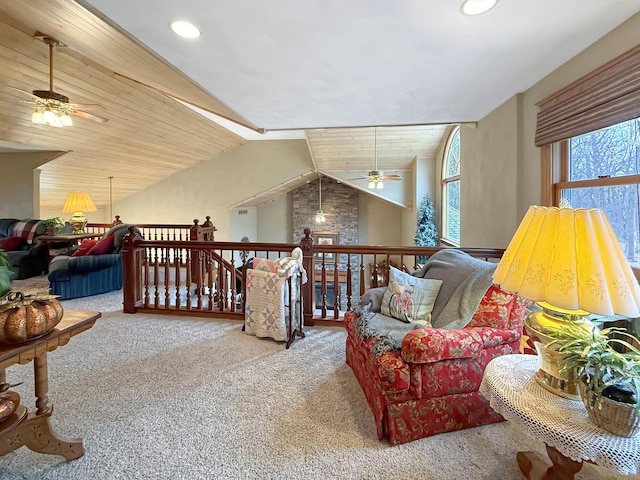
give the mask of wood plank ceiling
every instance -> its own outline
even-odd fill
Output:
[[[413,160],[425,158],[432,159],[440,146],[448,125],[422,126],[376,127],[307,130],[307,135],[312,157],[318,170],[325,172],[366,172],[374,169],[376,153],[378,168],[388,174],[409,171],[413,168]]]
[[[255,127],[127,34],[90,10],[86,3],[69,0],[0,0],[0,145],[20,145],[24,148],[67,152],[41,167],[41,209],[60,209],[69,191],[81,189],[89,193],[99,209],[109,206],[109,176],[113,176],[112,193],[114,203],[181,170],[210,159],[245,142],[242,138],[180,104],[167,95],[181,99],[251,128]],[[315,172],[356,172],[360,174],[374,169],[374,128],[312,129],[306,132]],[[74,127],[59,129],[31,124],[30,118],[33,108],[28,96],[17,91],[13,87],[27,91],[49,89],[49,53],[47,45],[35,37],[36,31],[52,36],[64,44],[54,51],[54,90],[69,97],[71,103],[100,104],[106,109],[93,111],[109,120],[105,124],[74,116]],[[441,143],[447,126],[377,127],[378,169],[393,173],[411,170],[413,158],[433,158]],[[274,186],[272,190],[258,194],[243,205],[260,205],[318,176],[310,175]]]
[[[0,141],[28,146],[40,150],[52,150],[69,152],[41,167],[41,208],[61,208],[68,192],[81,189],[89,193],[99,208],[109,204],[109,176],[113,176],[113,200],[117,201],[165,177],[244,143],[243,139],[201,116],[168,97],[127,78],[131,77],[143,83],[152,84],[157,80],[160,89],[214,111],[218,111],[232,118],[234,114],[214,98],[167,64],[121,33],[69,0],[32,0],[25,2],[1,0],[0,8]],[[106,124],[74,116],[74,127],[58,128],[33,125],[30,120],[33,105],[24,101],[30,98],[11,88],[47,90],[49,85],[49,54],[47,45],[33,36],[39,30],[67,45],[54,51],[54,90],[69,97],[72,103],[98,103],[107,109],[96,113],[109,119]],[[106,67],[96,62],[95,57],[105,61]]]

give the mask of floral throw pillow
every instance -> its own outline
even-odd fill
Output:
[[[427,326],[431,326],[431,312],[443,280],[418,278],[405,273],[391,266],[390,270],[389,283],[382,300],[381,313],[407,323],[419,323]]]

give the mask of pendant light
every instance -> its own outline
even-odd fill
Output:
[[[320,174],[319,181],[319,208],[316,213],[315,219],[316,223],[320,224],[326,222],[326,215],[322,208],[322,177]]]

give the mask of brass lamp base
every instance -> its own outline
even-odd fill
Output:
[[[82,212],[74,212],[73,216],[70,218],[69,223],[72,225],[74,234],[79,234],[84,233],[84,229],[87,223],[87,219]]]
[[[563,311],[544,303],[540,303],[542,310],[533,312],[526,318],[524,323],[527,332],[534,343],[540,362],[540,367],[534,377],[537,383],[550,392],[568,399],[581,401],[577,375],[575,369],[564,369],[564,360],[566,355],[558,351],[553,339],[557,334],[557,328],[568,323],[577,323],[590,330],[592,326],[584,317],[589,313],[581,311]]]

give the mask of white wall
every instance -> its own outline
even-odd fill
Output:
[[[267,243],[288,243],[292,242],[293,235],[292,228],[292,203],[290,195],[285,195],[258,208],[257,221],[257,238],[255,241]]]
[[[249,208],[235,208],[230,211],[229,217],[229,241],[237,242],[242,240],[243,236],[247,236],[250,240],[255,242],[258,236],[257,212],[257,208],[253,207]]]
[[[47,152],[0,152],[0,170],[2,174],[2,187],[0,191],[0,218],[42,218],[39,206],[39,171],[35,169],[49,160],[58,156],[60,152],[45,151]]]
[[[513,234],[512,225],[518,221],[516,200],[517,196],[518,153],[517,148],[518,130],[513,126],[517,124],[519,114],[517,98],[513,97],[482,120],[476,129],[463,125],[460,130],[461,148],[461,167],[460,202],[461,220],[460,245],[466,247],[505,247]]]
[[[529,206],[540,203],[541,176],[540,150],[534,144],[537,109],[536,104],[571,83],[632,48],[640,44],[640,14],[637,14],[521,94],[510,99],[479,121],[476,130],[463,129],[461,134],[462,160],[461,204],[462,212],[462,245],[470,247],[506,247]]]
[[[204,220],[205,215],[209,215],[217,228],[216,239],[223,241],[230,240],[230,223],[229,216],[230,206],[236,204],[285,181],[309,171],[312,165],[305,140],[249,141],[232,150],[164,179],[116,204],[114,209],[124,221],[132,223],[191,223],[193,218]]]
[[[358,229],[358,236],[359,244],[366,245],[399,246],[403,244],[402,215],[404,209],[371,195],[359,192],[358,197],[359,212]]]

